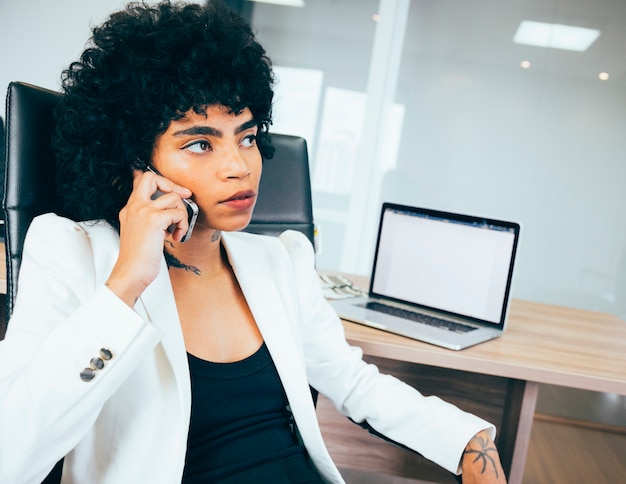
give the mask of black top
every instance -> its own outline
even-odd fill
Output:
[[[188,354],[191,379],[192,398],[191,417],[186,460],[183,478],[185,483],[199,483],[214,482],[219,479],[268,462],[280,460],[299,454],[304,455],[305,450],[298,442],[293,431],[293,421],[284,389],[265,343],[249,358],[233,363],[217,363],[209,362]]]

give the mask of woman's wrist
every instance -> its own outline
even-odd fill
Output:
[[[105,286],[127,305],[132,308],[133,308],[145,288],[145,286],[133,279],[118,277],[112,274],[105,283]]]

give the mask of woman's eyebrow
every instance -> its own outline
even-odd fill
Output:
[[[235,134],[238,134],[246,130],[256,126],[258,124],[255,119],[252,118],[238,127],[235,131]]]
[[[219,130],[215,128],[208,126],[201,125],[199,126],[194,126],[173,132],[173,136],[181,137],[184,136],[205,135],[218,137],[222,137],[223,133]],[[257,122],[253,119],[251,119],[238,126],[235,130],[235,134],[238,134],[250,128],[257,126]]]
[[[203,126],[194,126],[176,131],[173,134],[173,136],[177,137],[199,135],[207,135],[219,137],[223,136],[222,132],[213,127]]]

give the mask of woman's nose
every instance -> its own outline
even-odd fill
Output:
[[[250,174],[250,169],[245,158],[238,149],[231,149],[226,152],[224,156],[222,172],[224,178],[242,178]]]

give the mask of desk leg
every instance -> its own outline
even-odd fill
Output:
[[[539,384],[535,382],[527,382],[519,380],[511,380],[511,385],[506,404],[505,418],[501,433],[498,437],[498,445],[504,470],[508,474],[508,484],[522,484],[525,464],[531,433],[538,393]]]

